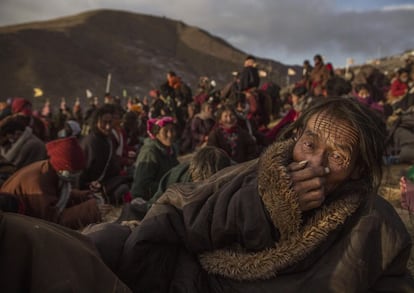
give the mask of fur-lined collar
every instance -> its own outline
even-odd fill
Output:
[[[274,144],[267,149],[261,157],[258,163],[258,191],[274,225],[279,229],[280,238],[272,248],[257,252],[249,252],[239,248],[222,249],[204,253],[198,256],[202,266],[207,272],[238,280],[249,280],[268,279],[276,276],[280,271],[289,267],[304,259],[309,255],[327,239],[329,233],[340,227],[350,215],[354,213],[360,205],[363,199],[368,196],[370,188],[363,182],[342,187],[335,195],[335,199],[325,203],[309,218],[303,223],[302,214],[300,210],[295,192],[290,188],[291,184],[290,178],[286,167],[292,160],[291,156],[294,142],[288,141],[278,144]]]

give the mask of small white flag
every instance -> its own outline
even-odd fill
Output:
[[[86,89],[86,97],[88,98],[92,98],[93,94],[92,93],[89,89]]]
[[[263,70],[258,70],[259,76],[260,77],[264,78],[265,77],[267,76],[267,72]]]
[[[287,73],[289,76],[293,76],[296,75],[296,71],[294,69],[290,68],[289,68]]]

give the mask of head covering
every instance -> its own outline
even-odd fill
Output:
[[[78,136],[80,134],[81,130],[80,126],[78,122],[74,120],[68,120],[66,123],[68,124],[72,131],[72,136]]]
[[[414,165],[413,165],[410,167],[409,168],[406,173],[406,177],[412,182],[414,183]]]
[[[166,125],[174,122],[173,118],[169,116],[164,116],[166,117],[153,118],[148,120],[147,123],[147,132],[150,137],[150,138],[155,139],[155,135],[153,131],[154,130],[154,126],[158,126],[160,128],[164,127]]]
[[[149,96],[155,98],[159,96],[160,95],[160,91],[155,89],[149,91]]]
[[[17,117],[10,116],[2,120],[2,123],[0,127],[0,136],[5,136],[8,134],[12,134],[16,132],[17,131],[24,131],[26,127],[24,123]]]
[[[49,160],[53,168],[57,171],[65,170],[70,171],[81,171],[85,166],[85,156],[76,138],[72,136],[71,137],[54,140],[46,144],[47,152],[49,156]]]
[[[28,109],[24,109],[27,107],[25,106],[30,106],[32,105],[31,102],[24,98],[14,98],[12,102],[12,110],[13,114],[23,112],[27,112]]]
[[[142,108],[143,108],[141,103],[137,103],[139,104],[134,104],[130,106],[130,111],[134,112],[138,114],[140,114],[142,112]]]

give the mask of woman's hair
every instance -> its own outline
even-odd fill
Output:
[[[397,71],[397,73],[401,75],[401,74],[405,73],[409,74],[409,71],[405,68],[399,68]]]
[[[335,77],[332,77],[327,81],[326,86],[327,95],[332,97],[333,96],[340,96],[347,95],[352,91],[352,87],[351,83],[343,78],[338,76],[333,76]]]
[[[193,182],[201,181],[208,178],[218,171],[226,167],[231,165],[231,159],[224,150],[216,147],[210,146],[206,146],[197,151],[191,160],[189,167],[189,173],[191,174],[191,178]]]
[[[300,117],[285,130],[283,138],[291,137],[295,131],[301,132],[306,126],[311,117],[315,115],[327,114],[335,121],[343,121],[348,123],[358,132],[358,150],[357,167],[359,167],[360,173],[367,177],[376,192],[381,184],[382,174],[383,156],[385,151],[386,129],[385,123],[380,115],[355,99],[353,98],[343,98],[331,97],[319,101],[304,111]]]
[[[305,86],[298,86],[294,88],[293,87],[292,94],[293,94],[299,97],[303,96],[307,94],[307,90]]]
[[[355,90],[357,93],[363,89],[366,89],[370,94],[372,91],[372,89],[370,85],[366,83],[359,83],[361,84],[357,84],[355,87]]]
[[[25,126],[24,122],[20,120],[20,116],[10,116],[1,121],[2,122],[0,126],[0,137],[4,137],[8,134],[13,134],[17,131],[24,131],[26,126]]]

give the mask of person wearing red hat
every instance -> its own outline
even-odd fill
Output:
[[[159,90],[154,89],[149,92],[149,95],[151,99],[149,113],[150,118],[156,118],[161,116],[162,110],[165,106],[165,102],[161,98],[160,96],[161,94]]]
[[[48,128],[45,126],[45,122],[41,119],[33,115],[32,110],[32,103],[28,100],[24,98],[17,97],[13,99],[11,104],[12,114],[23,122],[27,126],[33,130],[33,134],[45,142],[49,137]]]
[[[85,159],[84,154],[75,136],[66,138],[58,139],[47,143],[46,147],[49,159],[36,162],[25,167],[19,170],[10,177],[0,188],[0,192],[16,196],[20,201],[23,206],[24,214],[30,216],[50,221],[75,229],[83,227],[91,223],[101,222],[101,211],[107,211],[107,206],[102,202],[102,198],[96,198],[91,190],[78,190],[72,189],[72,185],[76,182],[78,175],[85,165]]]

